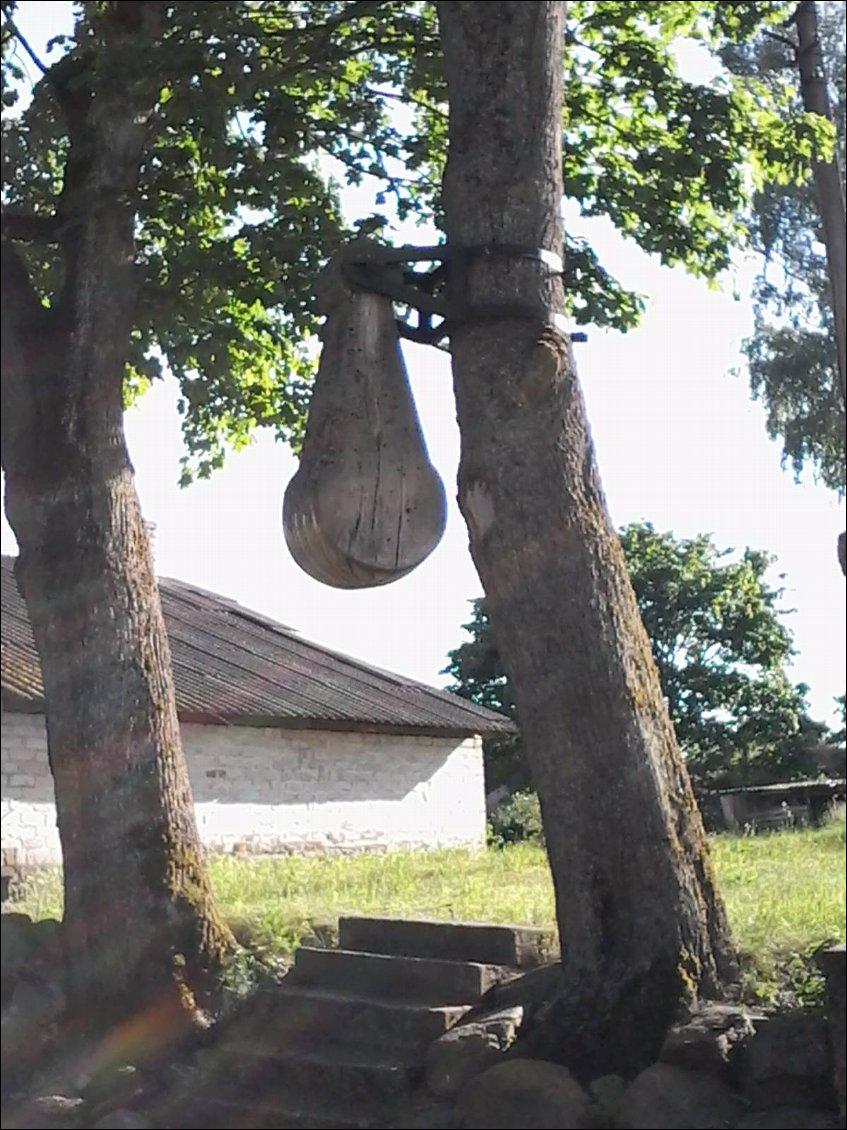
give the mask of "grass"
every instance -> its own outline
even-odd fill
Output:
[[[554,925],[554,902],[545,852],[534,844],[519,844],[478,853],[455,851],[328,858],[212,858],[211,877],[222,910],[242,938],[248,938],[259,950],[286,958],[303,939],[332,943],[339,915],[346,913]],[[770,1001],[813,997],[821,987],[809,957],[822,943],[845,940],[845,817],[843,809],[821,828],[792,830],[756,836],[718,836],[711,842],[718,880],[744,962],[748,993]],[[36,917],[61,915],[60,875],[56,869],[35,874],[21,891],[18,908]]]
[[[822,944],[845,941],[845,813],[843,807],[822,828],[793,830],[758,836],[718,836],[712,844],[719,888],[727,906],[733,933],[743,958],[748,990],[774,1004],[782,997],[816,997],[822,984],[810,958]]]

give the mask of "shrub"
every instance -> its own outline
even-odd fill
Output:
[[[538,797],[534,791],[518,791],[497,807],[492,814],[488,826],[488,841],[491,846],[500,847],[520,842],[544,843],[542,822]]]

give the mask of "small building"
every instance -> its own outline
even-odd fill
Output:
[[[835,805],[845,803],[845,779],[820,779],[783,782],[766,785],[722,790],[718,793],[725,829],[737,833],[747,830],[769,830],[775,828],[811,825],[816,826]]]
[[[160,595],[171,648],[178,713],[201,839],[213,851],[254,853],[323,852],[484,846],[486,820],[482,737],[512,730],[509,720],[460,697],[378,669],[303,639],[297,632],[222,597],[172,579],[160,579]],[[14,581],[13,557],[2,558],[2,844],[4,865],[23,867],[61,862],[52,779],[48,763],[41,672],[25,606]]]

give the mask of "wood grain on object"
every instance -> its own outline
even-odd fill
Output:
[[[346,287],[336,267],[331,267],[329,283],[325,287],[325,304],[329,314],[323,333],[323,348],[311,402],[300,466],[285,493],[282,522],[288,547],[297,564],[318,581],[339,588],[373,587],[399,579],[420,564],[440,542],[446,522],[445,488],[429,460],[402,357],[391,299]]]

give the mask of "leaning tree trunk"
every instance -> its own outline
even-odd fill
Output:
[[[86,75],[75,74],[76,96],[58,90],[67,115],[71,148],[56,217],[18,224],[18,235],[58,237],[66,271],[63,294],[46,310],[32,286],[13,217],[4,216],[2,279],[2,447],[7,513],[20,547],[15,574],[28,610],[43,675],[49,748],[64,866],[64,927],[72,1001],[102,1024],[137,1009],[156,1008],[158,1038],[165,1039],[167,1024],[193,1012],[192,988],[206,984],[235,942],[215,911],[198,836],[176,713],[169,654],[146,529],[142,522],[123,430],[122,383],[135,310],[132,200],[146,141],[143,109],[135,99],[143,84],[128,81],[113,92],[94,89],[88,99],[77,95]],[[144,35],[160,4],[118,6],[112,28],[114,37]]]
[[[496,638],[515,691],[525,750],[540,798],[556,900],[563,965],[562,991],[538,1047],[582,1074],[633,1070],[654,1058],[666,1029],[683,1002],[696,995],[717,996],[734,967],[724,910],[716,893],[702,823],[671,726],[617,536],[608,516],[570,344],[539,317],[474,317],[473,307],[521,304],[561,312],[562,283],[536,259],[475,254],[468,267],[464,292],[468,317],[452,329],[453,370],[462,448],[458,494]],[[545,2],[443,2],[438,5],[450,103],[449,152],[443,195],[450,248],[498,245],[562,252],[561,203],[563,3]]]

